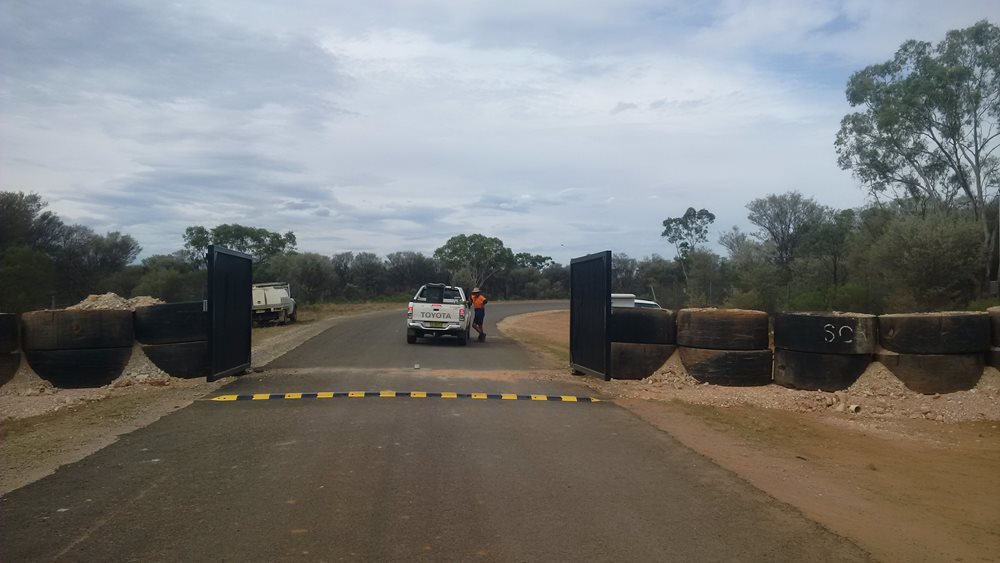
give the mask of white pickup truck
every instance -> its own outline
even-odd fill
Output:
[[[418,337],[437,337],[443,335],[451,335],[457,337],[459,345],[464,345],[468,342],[472,319],[472,311],[462,288],[433,283],[422,285],[408,305],[406,324],[406,339],[409,344],[416,343]]]
[[[252,285],[252,313],[254,322],[260,324],[271,322],[282,324],[295,321],[297,316],[296,302],[290,297],[290,285],[285,282],[275,282],[271,283],[260,283]]]

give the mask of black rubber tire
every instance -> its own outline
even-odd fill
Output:
[[[880,345],[887,350],[903,354],[961,354],[984,353],[988,351],[990,346],[990,315],[985,312],[944,312],[936,313],[892,314],[879,316],[879,335]]]
[[[881,351],[874,357],[889,369],[910,390],[925,394],[942,394],[971,389],[975,387],[983,373],[985,362],[985,354],[898,354],[887,351]]]
[[[58,387],[70,388],[98,387],[108,384],[120,376],[128,362],[132,352],[132,346],[121,348],[98,348],[71,350],[26,350],[24,354],[29,366],[41,377]]]
[[[763,350],[769,347],[768,335],[769,322],[767,313],[762,311],[735,309],[683,309],[677,312],[676,322],[677,330],[676,338],[677,344],[687,347],[722,350]]]
[[[774,355],[773,380],[775,384],[795,389],[832,392],[846,389],[855,383],[871,362],[871,355],[858,355],[822,354],[776,349]]]
[[[417,336],[412,334],[407,334],[406,338],[406,342],[409,344],[415,344],[417,340]]]
[[[1000,368],[1000,347],[992,346],[986,356],[986,364],[995,368]]]
[[[645,308],[612,308],[609,329],[609,337],[612,342],[643,344],[676,344],[676,315],[672,310]]]
[[[19,324],[17,314],[0,314],[0,354],[4,354],[16,351],[19,347]]]
[[[846,354],[869,355],[873,354],[878,343],[877,332],[878,322],[876,316],[868,314],[823,312],[795,312],[778,314],[773,317],[774,343],[776,348],[794,351],[824,354]]]
[[[690,375],[700,382],[730,386],[749,386],[770,384],[772,376],[772,354],[769,349],[759,350],[725,350],[679,347],[680,359]]]
[[[663,366],[676,349],[676,345],[670,344],[657,344],[625,343],[611,342],[611,378],[634,380],[643,379],[650,376]]]
[[[39,311],[24,313],[21,317],[23,350],[61,350],[100,349],[132,347],[134,340],[132,311],[112,310],[57,310],[55,311]]]
[[[991,332],[991,346],[996,347],[1000,347],[1000,306],[987,308],[987,312],[990,316]]]
[[[209,346],[207,341],[152,345],[143,345],[142,350],[154,365],[171,376],[181,378],[187,378],[208,377],[210,370]]]
[[[468,344],[469,334],[467,330],[459,335],[458,336],[458,343],[460,346],[464,346]]]
[[[161,304],[137,308],[134,313],[135,337],[137,341],[143,344],[165,344],[203,341],[208,339],[208,316],[202,301]]]
[[[9,382],[14,376],[18,370],[20,365],[21,355],[19,352],[11,352],[0,354],[0,386],[1,386]]]

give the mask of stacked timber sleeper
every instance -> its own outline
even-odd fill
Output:
[[[161,304],[137,308],[134,313],[136,338],[142,345],[143,352],[160,369],[171,376],[185,378],[203,377],[207,375],[209,370],[208,319],[204,301]]]
[[[714,384],[736,386],[765,385],[771,382],[772,354],[769,348],[769,322],[767,313],[762,311],[735,309],[682,309],[677,314],[677,340],[681,360],[690,375],[699,381]]]
[[[880,348],[874,356],[911,390],[926,394],[946,393],[971,389],[976,385],[983,372],[986,354],[990,349],[990,315],[985,312],[944,312],[880,315],[878,319]]]
[[[19,347],[18,326],[18,319],[16,314],[0,314],[0,385],[5,384],[13,378],[18,369],[20,364],[21,354],[17,351]]]
[[[672,310],[647,308],[612,308],[609,330],[611,345],[611,376],[616,379],[642,379],[651,375],[667,361],[676,349],[676,339],[675,314]]]
[[[851,313],[822,312],[818,313],[784,313],[775,315],[773,323],[775,350],[773,376],[774,382],[785,387],[807,390],[838,391],[849,388],[866,369],[870,363],[877,344],[877,320],[874,315]]]
[[[41,377],[60,387],[87,387],[107,384],[120,376],[131,356],[133,341],[132,312],[119,310],[56,310],[28,312],[22,315],[21,319],[23,352],[30,367]]]

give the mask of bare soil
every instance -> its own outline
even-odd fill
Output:
[[[996,561],[1000,550],[1000,373],[988,367],[975,390],[927,397],[908,390],[877,362],[848,390],[837,393],[798,391],[775,386],[738,388],[703,385],[688,376],[676,354],[655,374],[646,380],[605,382],[585,376],[577,379],[707,457],[840,535],[854,540],[879,559],[889,561]],[[568,370],[568,311],[552,311],[505,319],[500,328],[504,333],[526,343],[566,374]]]

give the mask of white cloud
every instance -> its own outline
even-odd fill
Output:
[[[120,3],[108,0],[53,19],[63,5],[40,2],[6,8],[0,23],[0,57],[16,61],[0,77],[0,188],[40,191],[59,213],[102,230],[116,228],[136,235],[149,252],[167,252],[179,247],[184,226],[235,222],[296,233],[301,249],[318,252],[419,250],[429,252],[454,234],[477,232],[500,237],[516,250],[549,254],[564,262],[574,255],[606,248],[638,255],[670,252],[659,238],[661,221],[692,206],[715,211],[720,231],[745,222],[745,203],[768,193],[797,189],[828,205],[857,206],[865,195],[835,163],[832,139],[847,108],[842,90],[850,71],[885,59],[908,37],[938,41],[947,30],[999,15],[987,2],[901,4],[894,2],[688,2],[548,3],[393,2],[201,3],[194,5]]]

